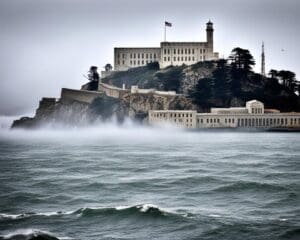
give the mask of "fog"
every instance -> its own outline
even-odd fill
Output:
[[[150,1],[132,0],[88,0],[84,1],[76,0],[46,0],[42,1],[26,0],[1,0],[0,8],[0,115],[20,115],[26,113],[33,113],[41,97],[58,97],[61,87],[78,88],[86,82],[83,76],[91,65],[95,65],[101,68],[107,63],[113,63],[113,48],[117,46],[158,46],[163,37],[163,24],[165,20],[171,21],[174,27],[168,28],[167,41],[205,41],[205,23],[210,19],[214,22],[215,34],[215,50],[219,52],[221,57],[227,57],[232,49],[237,46],[249,49],[257,61],[256,71],[259,71],[261,42],[265,41],[266,63],[266,71],[272,68],[279,69],[287,69],[300,74],[298,57],[300,36],[298,24],[300,20],[300,2],[296,0],[263,0],[242,1],[238,0],[219,1],[189,0],[184,1],[174,0],[154,0]]]

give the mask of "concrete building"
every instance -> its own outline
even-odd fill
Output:
[[[190,65],[200,61],[211,60],[218,59],[218,53],[214,52],[213,24],[210,20],[206,25],[206,42],[161,42],[160,47],[146,48],[141,47],[129,48],[114,48],[114,71],[124,71],[130,68],[142,66],[146,65],[151,62],[159,62],[161,68],[171,65],[181,65],[183,64]]]
[[[256,100],[252,100],[247,102],[245,107],[233,108],[211,108],[211,113],[198,113],[195,111],[181,111],[175,110],[149,111],[149,123],[154,125],[167,124],[171,124],[179,127],[188,128],[198,128],[202,129],[219,128],[254,128],[258,129],[295,128],[300,128],[300,113],[293,112],[287,113],[281,113],[277,110],[268,111],[268,109],[264,109],[264,104]]]

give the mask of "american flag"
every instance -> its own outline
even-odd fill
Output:
[[[165,26],[172,27],[172,23],[165,21]]]

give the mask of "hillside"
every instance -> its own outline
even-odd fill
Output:
[[[189,66],[185,65],[179,66],[170,66],[164,69],[159,69],[158,63],[153,63],[147,66],[129,69],[128,71],[118,72],[114,73],[101,81],[120,87],[125,83],[128,89],[133,85],[137,85],[141,88],[155,88],[159,90],[174,90],[178,93],[184,94],[188,98],[194,103],[199,111],[209,111],[210,107],[225,107],[244,106],[246,101],[254,99],[264,102],[266,108],[275,108],[284,111],[300,111],[300,98],[295,93],[295,87],[298,83],[294,78],[294,83],[289,85],[284,83],[283,75],[268,77],[264,77],[252,71],[252,67],[255,63],[250,54],[247,50],[241,49],[246,52],[245,59],[230,59],[226,60],[199,62]],[[240,62],[245,60],[245,65]]]

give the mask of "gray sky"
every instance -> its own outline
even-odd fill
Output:
[[[255,71],[259,71],[261,42],[265,40],[266,64],[266,71],[272,68],[295,71],[299,79],[300,72],[299,53],[300,33],[299,29],[300,17],[300,0],[209,0],[150,0],[146,1],[142,0],[0,0],[0,115],[19,114],[33,112],[42,96],[59,97],[61,87],[78,88],[86,81],[81,75],[86,73],[90,65],[96,65],[102,67],[108,62],[113,63],[113,46],[158,46],[163,37],[163,24],[165,19],[173,23],[173,28],[168,28],[167,41],[205,41],[205,23],[210,19],[214,22],[215,34],[215,50],[227,57],[232,49],[237,46],[249,49],[255,58],[257,63]]]

